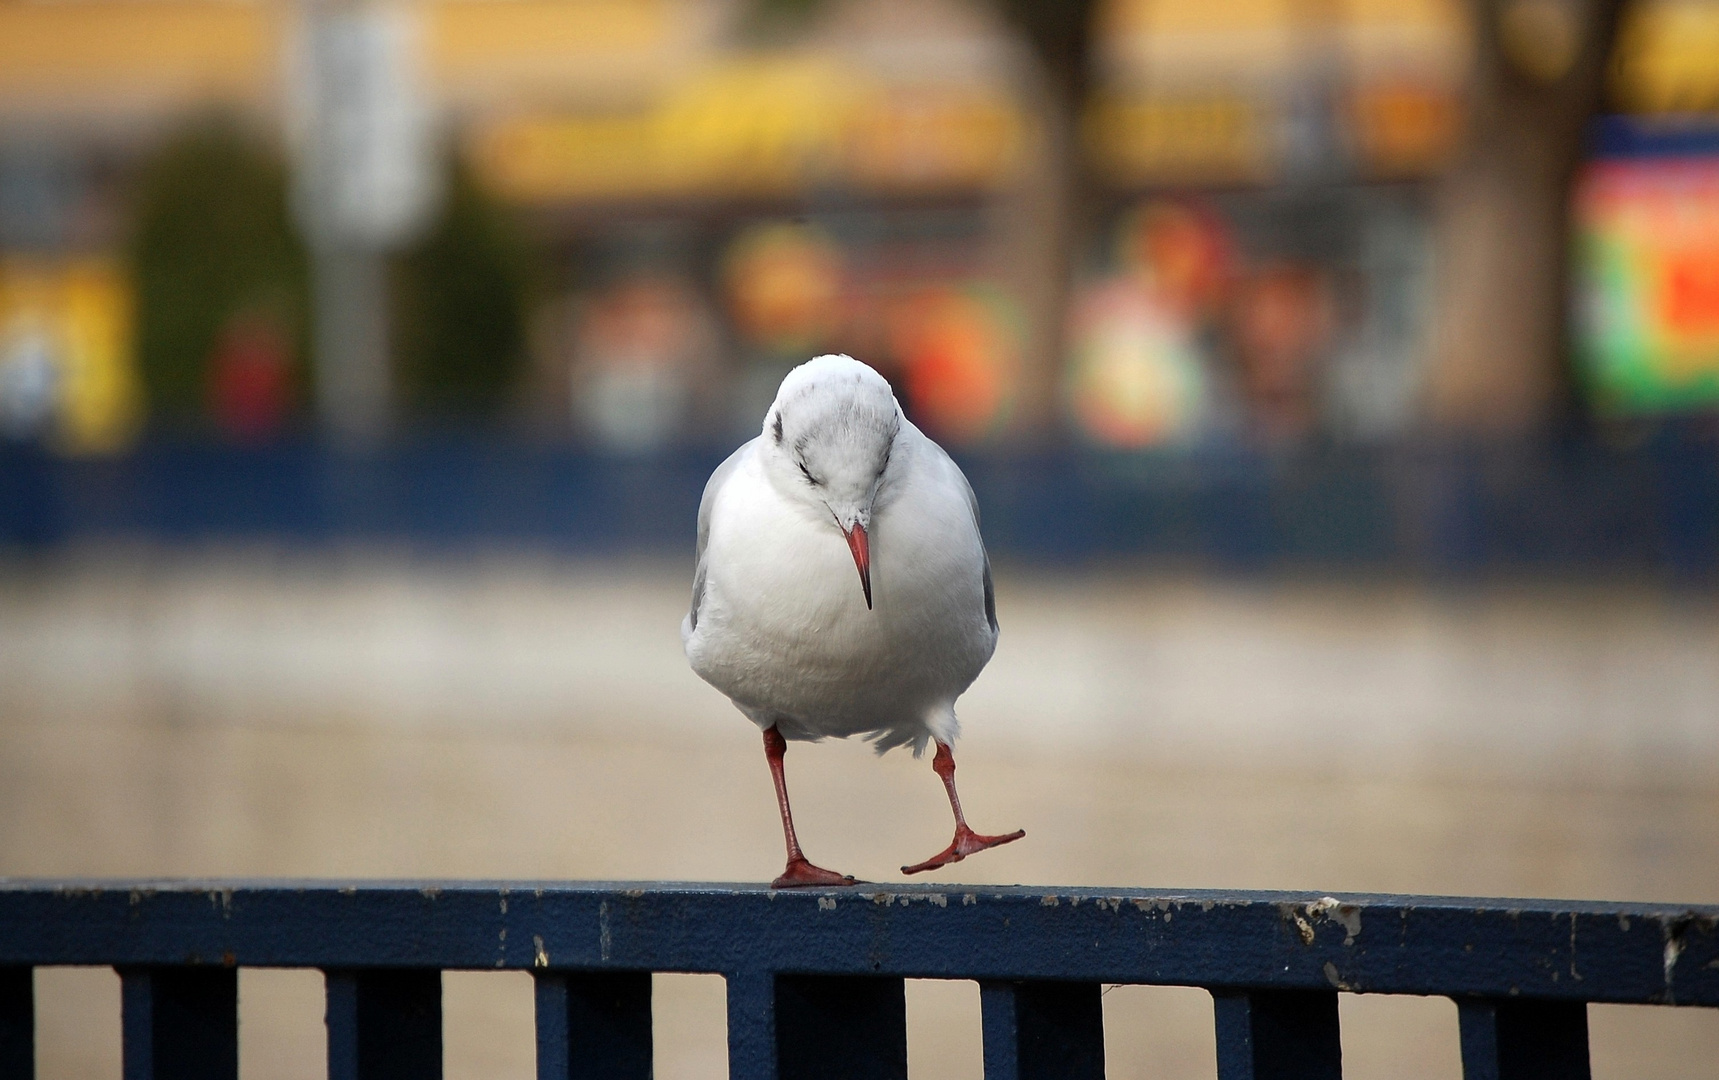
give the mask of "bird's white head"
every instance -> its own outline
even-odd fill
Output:
[[[868,607],[871,603],[869,538],[873,508],[902,425],[902,413],[886,380],[870,367],[845,355],[824,355],[799,366],[786,376],[764,421],[762,443],[765,471],[776,491],[829,520],[845,536],[858,568]]]

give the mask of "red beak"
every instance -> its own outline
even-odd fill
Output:
[[[868,610],[872,609],[872,594],[870,580],[870,563],[868,535],[863,525],[857,522],[851,527],[843,530],[858,570]]]

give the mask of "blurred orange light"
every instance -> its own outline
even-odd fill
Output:
[[[1388,175],[1412,174],[1437,166],[1448,158],[1457,144],[1460,125],[1460,102],[1449,90],[1423,85],[1383,83],[1357,89],[1350,103],[1351,119],[1362,157],[1373,172]]]
[[[1668,254],[1664,268],[1663,317],[1668,329],[1680,335],[1711,335],[1719,332],[1719,251],[1697,250]]]
[[[917,416],[938,435],[960,442],[972,442],[994,433],[1006,419],[1016,347],[1005,299],[987,290],[937,287],[912,298],[899,309],[892,322],[892,348],[905,367],[909,400]]]
[[[1229,282],[1232,261],[1230,241],[1222,221],[1207,208],[1186,202],[1160,199],[1147,202],[1126,218],[1118,234],[1118,262],[1173,311],[1190,316],[1209,311],[1220,302]]]
[[[839,322],[844,273],[840,252],[823,232],[810,226],[776,223],[753,227],[734,241],[725,260],[723,275],[733,320],[741,335],[751,342],[782,353],[801,352],[822,346]]]

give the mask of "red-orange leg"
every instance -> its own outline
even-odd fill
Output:
[[[935,869],[960,861],[972,854],[1020,839],[1025,835],[1024,829],[1001,835],[976,834],[966,823],[954,781],[955,765],[950,746],[938,740],[932,766],[944,783],[956,823],[954,839],[947,849],[924,862],[902,868],[903,874],[912,874]]]
[[[793,824],[785,780],[784,765],[786,741],[774,725],[763,732],[765,752],[771,771],[783,827],[787,851],[787,863],[784,872],[772,882],[772,888],[849,885],[856,883],[854,878],[815,866],[806,859],[799,845]]]

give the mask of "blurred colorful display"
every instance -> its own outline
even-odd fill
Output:
[[[1072,351],[1066,374],[1066,392],[1073,419],[1084,435],[1098,444],[1117,449],[1140,449],[1192,439],[1199,432],[1208,404],[1208,356],[1198,347],[1188,321],[1164,306],[1153,295],[1127,279],[1114,279],[1085,290],[1076,304],[1071,324]]]
[[[1235,270],[1232,237],[1224,220],[1209,204],[1185,199],[1153,198],[1123,212],[1114,232],[1113,273],[1083,288],[1072,311],[1070,327],[1071,354],[1065,378],[1068,405],[1079,430],[1097,443],[1122,450],[1192,440],[1206,423],[1210,405],[1213,356],[1207,340],[1230,291]]]
[[[15,256],[0,261],[0,437],[42,439],[72,454],[99,453],[125,448],[134,439],[142,418],[141,399],[132,358],[132,294],[119,266],[110,260],[95,258],[46,259]]]
[[[1719,156],[1709,157],[1603,161],[1589,167],[1578,188],[1576,209],[1580,233],[1576,274],[1579,357],[1597,408],[1611,415],[1627,415],[1702,408],[1719,404]]]
[[[1350,189],[1299,200],[1250,191],[1148,197],[1121,208],[1089,278],[1076,290],[1070,315],[1063,397],[1076,431],[1096,446],[1140,451],[1224,438],[1275,447],[1318,434],[1367,440],[1400,436],[1412,421],[1415,389],[1423,376],[1428,350],[1428,212],[1414,193]]]

